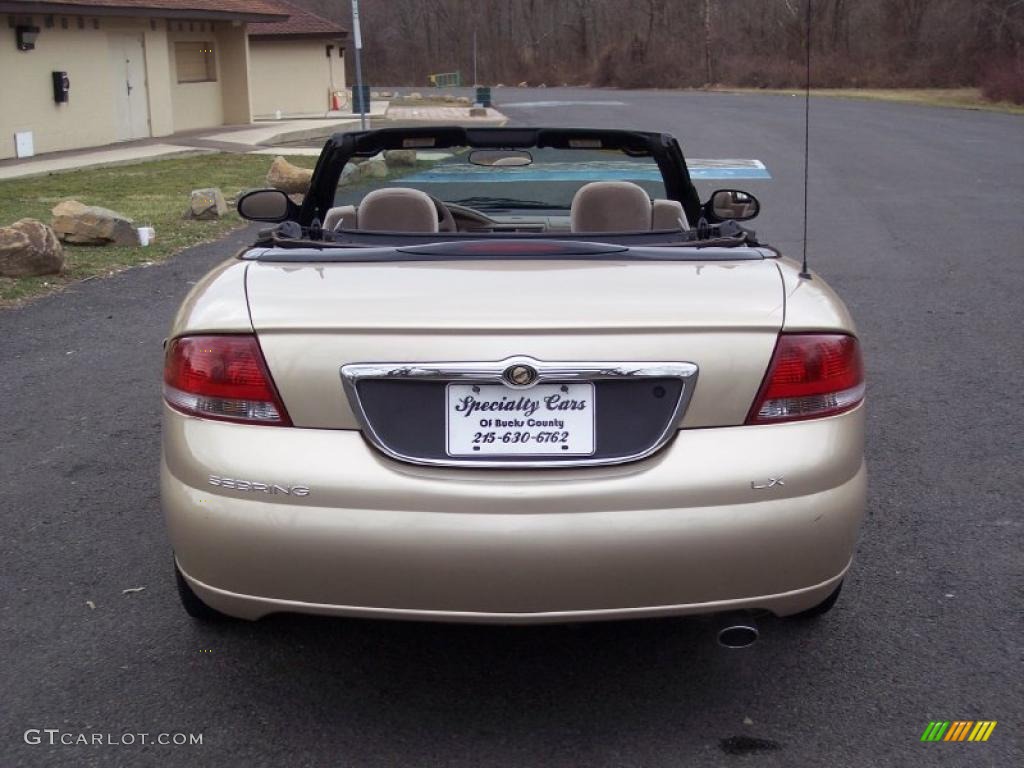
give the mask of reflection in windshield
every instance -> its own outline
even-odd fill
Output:
[[[653,198],[666,198],[662,175],[656,163],[649,157],[630,157],[622,152],[602,150],[532,149],[533,163],[528,166],[481,166],[470,163],[467,153],[460,148],[444,152],[422,153],[419,164],[404,174],[339,188],[335,200],[336,205],[357,205],[366,193],[376,188],[397,186],[415,188],[444,201],[484,210],[507,209],[569,209],[576,191],[585,184],[596,181],[628,181],[638,184]]]
[[[406,182],[421,183],[436,183],[469,181],[495,183],[506,183],[524,181],[603,181],[608,180],[649,181],[660,182],[662,177],[658,166],[653,162],[596,160],[592,161],[534,163],[527,167],[490,166],[486,167],[464,164],[441,164],[406,178]]]

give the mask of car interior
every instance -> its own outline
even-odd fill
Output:
[[[336,232],[390,232],[409,233],[468,232],[478,234],[520,232],[561,232],[578,233],[687,231],[689,226],[682,204],[674,200],[652,199],[641,186],[628,181],[597,181],[584,184],[575,193],[568,213],[527,215],[491,216],[472,208],[442,201],[420,190],[407,187],[385,187],[368,192],[358,205],[335,206],[328,211],[323,224],[324,229]]]

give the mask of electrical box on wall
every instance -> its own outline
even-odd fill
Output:
[[[66,103],[69,101],[70,81],[67,72],[63,71],[52,71],[53,96],[55,103]]]
[[[24,158],[34,156],[34,137],[30,130],[25,132],[17,132],[14,134],[16,155],[19,158]]]

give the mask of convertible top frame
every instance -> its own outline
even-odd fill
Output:
[[[562,149],[602,149],[619,150],[629,155],[652,157],[661,171],[667,197],[680,203],[690,221],[697,221],[701,215],[701,202],[692,181],[679,142],[669,134],[626,130],[498,127],[431,126],[427,127],[391,128],[334,134],[326,142],[312,176],[309,193],[304,199],[299,216],[299,224],[309,227],[315,218],[323,221],[334,200],[342,169],[353,157],[369,157],[388,149],[442,149],[456,147],[503,149],[553,148]]]

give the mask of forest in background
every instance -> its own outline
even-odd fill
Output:
[[[360,0],[364,44],[363,61],[366,82],[382,85],[425,85],[429,73],[460,71],[466,84],[472,81],[474,32],[477,38],[479,83],[484,84],[576,85],[686,88],[714,85],[761,88],[795,87],[804,84],[805,4],[812,1],[813,86],[818,87],[902,88],[979,86],[988,98],[1024,102],[1024,0]],[[351,26],[350,0],[290,0]]]

